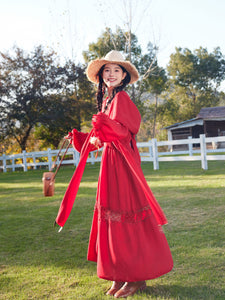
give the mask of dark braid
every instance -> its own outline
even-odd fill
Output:
[[[113,91],[111,98],[109,98],[104,109],[104,113],[105,113],[109,105],[112,101],[117,93],[123,90],[129,83],[131,78],[129,73],[128,73],[124,67],[119,65],[121,68],[126,74],[125,78],[122,80],[122,84],[121,85],[114,88]],[[101,111],[102,109],[102,105],[103,99],[105,92],[105,88],[103,85],[104,83],[102,78],[102,74],[104,67],[105,66],[102,66],[98,73],[99,81],[97,96],[97,103],[98,111]]]
[[[105,86],[103,81],[102,74],[104,68],[104,64],[99,71],[97,75],[99,79],[98,89],[97,94],[97,108],[100,113],[102,109],[103,96],[104,98],[105,90]]]
[[[105,93],[105,87],[103,86],[104,84],[103,80],[101,76],[99,76],[99,82],[97,96],[97,108],[99,112],[101,111],[102,107],[103,98]]]

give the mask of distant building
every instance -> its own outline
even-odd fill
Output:
[[[218,107],[214,107],[202,108],[196,118],[191,119],[165,127],[164,129],[167,129],[168,135],[168,140],[173,140],[186,139],[190,136],[193,138],[198,138],[200,134],[204,134],[208,137],[225,136],[225,106]],[[180,147],[176,146],[176,149]]]

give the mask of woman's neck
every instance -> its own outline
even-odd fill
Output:
[[[113,89],[115,88],[111,87],[107,89],[108,97],[111,98],[113,93]]]

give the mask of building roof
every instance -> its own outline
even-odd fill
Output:
[[[215,120],[219,121],[220,120],[225,121],[225,106],[220,106],[216,107],[212,107],[202,108],[196,118],[191,119],[183,121],[183,122],[176,123],[166,127],[162,128],[163,129],[170,129],[186,127],[192,127],[196,125],[203,125],[203,120]]]
[[[176,123],[166,127],[162,128],[163,129],[179,128],[190,127],[192,127],[198,125],[203,125],[203,121],[202,119],[194,118],[192,119],[190,119],[182,122]]]
[[[202,119],[216,119],[218,118],[225,119],[225,106],[221,106],[217,107],[212,107],[202,108],[197,116],[197,118]]]

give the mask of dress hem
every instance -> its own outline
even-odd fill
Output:
[[[167,271],[161,272],[152,276],[141,277],[139,278],[132,279],[117,277],[106,276],[97,274],[97,276],[101,279],[107,280],[110,281],[115,281],[130,282],[145,281],[149,280],[153,280],[160,277],[165,275],[172,271],[173,267],[173,263],[172,265]],[[87,260],[90,261],[97,263],[97,261],[93,259],[88,258]]]
[[[137,278],[132,279],[117,277],[111,277],[102,275],[98,275],[97,273],[97,276],[101,279],[102,279],[110,281],[116,281],[129,282],[133,282],[144,281],[153,280],[167,274],[168,273],[172,271],[173,267],[173,265],[170,269],[164,272],[156,274],[153,276],[149,276]]]

